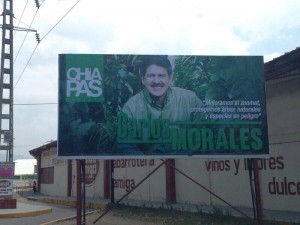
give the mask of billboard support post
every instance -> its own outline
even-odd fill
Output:
[[[83,159],[84,160],[80,160],[81,168],[81,176],[82,194],[81,199],[82,197],[82,224],[85,224],[86,220],[85,213],[86,215],[86,195],[85,178],[85,160]]]
[[[250,158],[252,159],[247,159],[248,168],[249,174],[250,184],[252,200],[253,210],[253,216],[257,223],[257,225],[262,225],[262,208],[260,191],[259,174],[258,167],[258,163],[257,159],[256,159]]]
[[[198,182],[194,179],[183,172],[171,164],[167,163],[169,162],[165,160],[162,160],[165,164],[173,168],[179,173],[196,184],[211,194],[215,197],[217,198],[226,204],[239,213],[247,218],[251,218],[250,217],[240,210],[228,202],[224,199],[222,198],[218,195],[213,192]]]
[[[247,162],[248,169],[249,175],[250,186],[251,192],[252,201],[253,215],[254,219],[258,218],[257,217],[256,203],[255,198],[255,189],[253,185],[254,180],[253,175],[253,160],[249,158],[248,157]]]
[[[93,223],[94,224],[107,214],[109,212],[115,208],[118,204],[130,194],[145,181],[161,167],[167,162],[165,161],[164,161],[161,163],[145,177],[137,184],[128,192],[126,194],[113,204],[107,209],[103,212],[103,214],[98,217]]]
[[[77,221],[76,225],[80,225],[85,224],[85,210],[86,206],[85,201],[86,201],[85,178],[85,160],[77,160],[76,163],[77,171],[76,169],[77,175],[77,197],[76,195],[77,203]]]
[[[111,202],[113,205],[114,201],[114,160],[110,160],[110,172],[111,170],[110,174],[111,180],[111,186],[110,184],[111,190]]]
[[[255,185],[256,201],[257,219],[257,223],[258,225],[262,225],[262,206],[261,202],[260,187],[259,178],[258,163],[257,159],[253,159],[254,171],[254,179]]]
[[[77,159],[76,161],[76,165],[77,181],[77,192],[76,196],[77,202],[77,223],[75,224],[80,225],[81,225],[81,209],[82,211],[81,206],[82,206],[81,201],[81,168],[80,164],[81,160]]]

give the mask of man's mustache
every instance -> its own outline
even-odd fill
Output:
[[[151,87],[163,87],[164,85],[160,83],[153,83],[152,82]]]

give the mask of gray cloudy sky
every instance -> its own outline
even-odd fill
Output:
[[[126,0],[47,0],[41,1],[41,6],[38,11],[33,0],[14,0],[14,25],[26,28],[31,24],[31,28],[37,30],[42,40],[33,54],[34,49],[37,45],[34,33],[16,32],[14,39],[14,52],[16,59],[14,65],[14,78],[16,85],[14,91],[14,104],[43,103],[57,103],[58,71],[58,54],[65,53],[94,53],[167,54],[227,55],[263,55],[266,62],[300,46],[300,0],[229,0],[225,1],[217,0]],[[48,141],[57,139],[57,104],[47,105],[15,105],[14,110],[14,148],[15,159],[21,156],[29,157],[28,151],[44,144]],[[63,16],[78,2],[66,17]]]

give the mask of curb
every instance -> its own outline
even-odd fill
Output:
[[[51,221],[46,223],[40,224],[43,225],[50,225],[55,224],[66,221],[72,220],[77,218],[77,215],[69,217],[68,217],[56,220]],[[91,215],[99,212],[99,210],[94,210],[96,211],[92,211],[85,214],[86,215]]]
[[[50,209],[38,210],[37,210],[29,212],[16,212],[6,213],[0,214],[0,218],[13,218],[28,217],[40,215],[45,214],[52,212],[52,208],[48,208]]]
[[[36,198],[32,197],[30,197],[26,199],[33,201],[37,201],[50,204],[64,205],[74,207],[76,207],[77,203],[77,201],[73,199],[63,199],[59,198],[43,197]],[[103,209],[106,207],[106,203],[102,203],[90,201],[86,201],[86,203],[85,204],[87,209],[94,209],[96,210]]]

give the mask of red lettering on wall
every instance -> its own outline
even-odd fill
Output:
[[[121,159],[119,160],[114,160],[114,168],[130,168],[141,167],[154,166],[154,159],[149,160],[145,159]]]

